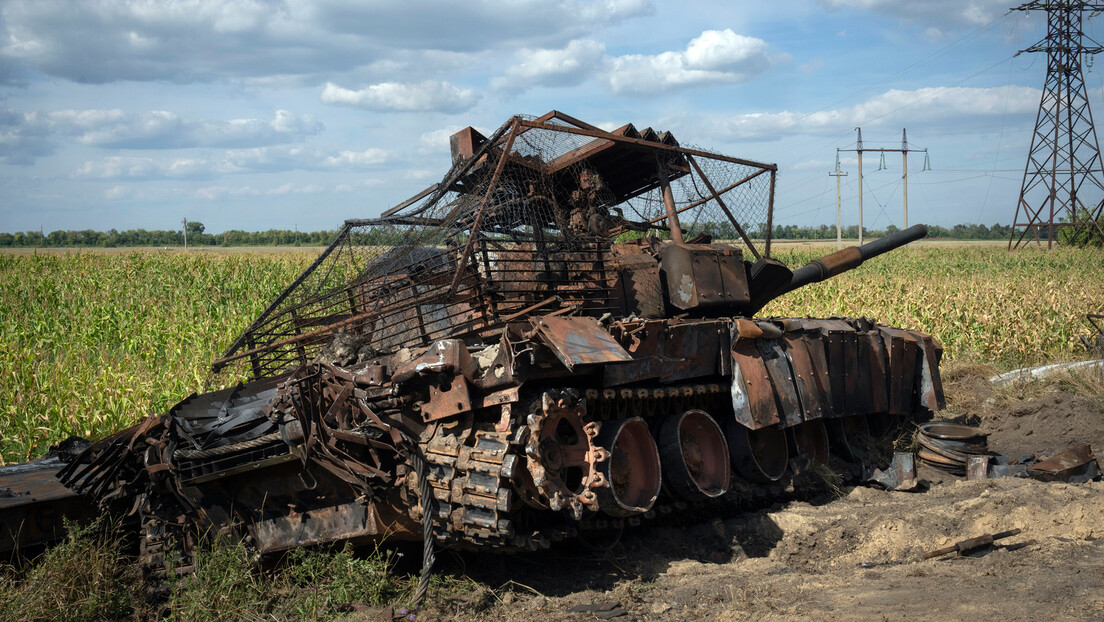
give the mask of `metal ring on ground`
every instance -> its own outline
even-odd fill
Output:
[[[970,441],[976,439],[982,439],[990,434],[976,427],[958,424],[943,422],[929,422],[920,425],[919,427],[922,433],[934,439],[957,441]]]
[[[661,461],[668,491],[688,500],[717,497],[727,492],[731,473],[729,453],[726,440],[720,428],[711,416],[704,411],[693,409],[680,414],[667,417],[661,425],[659,437]]]
[[[771,482],[779,480],[785,474],[789,458],[785,431],[773,426],[752,430],[741,424],[733,418],[727,424],[727,437],[732,465],[741,476],[750,481],[759,482]]]
[[[596,443],[609,451],[609,458],[597,464],[599,473],[605,477],[609,485],[597,489],[598,505],[601,510],[612,516],[626,516],[643,513],[651,509],[660,491],[662,480],[658,449],[646,423],[639,416],[629,419],[603,422]]]

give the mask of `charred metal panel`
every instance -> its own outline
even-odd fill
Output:
[[[695,377],[707,377],[721,374],[720,360],[725,354],[727,339],[721,322],[692,322],[669,325],[664,351],[662,381],[668,383]]]
[[[932,336],[922,335],[924,354],[920,389],[922,405],[931,410],[939,410],[945,408],[945,401],[941,379],[938,369],[943,350],[941,345]]]
[[[626,316],[634,315],[645,318],[662,318],[665,311],[658,263],[650,254],[623,255],[612,262],[616,270],[615,294],[619,295],[621,312]]]
[[[871,332],[863,335],[864,348],[870,352],[870,380],[872,392],[872,413],[886,413],[889,409],[889,379],[887,367],[887,352],[882,333],[878,332]]]
[[[801,404],[797,392],[792,370],[783,348],[783,343],[781,339],[758,339],[755,343],[766,368],[780,407],[780,412],[786,425],[795,425],[803,420]]]
[[[673,243],[663,248],[660,255],[660,268],[666,286],[668,299],[672,306],[685,311],[694,310],[721,310],[750,302],[746,273],[739,250],[710,246]]]
[[[732,353],[734,362],[733,369],[733,405],[737,420],[746,427],[754,430],[780,423],[781,417],[770,375],[764,359],[761,355],[756,340],[735,337]]]
[[[802,408],[804,420],[823,418],[826,413],[824,397],[819,386],[820,376],[816,368],[809,350],[810,340],[807,336],[792,333],[788,333],[784,339],[784,350],[793,372],[793,376]]]
[[[309,546],[346,539],[378,535],[382,534],[374,506],[353,502],[340,505],[317,508],[302,512],[295,512],[254,523],[249,528],[259,552],[265,554],[283,551],[303,546]]]
[[[845,384],[848,390],[848,398],[851,411],[856,414],[869,414],[874,412],[872,359],[874,355],[864,334],[859,332],[855,332],[847,335],[848,350],[853,354],[847,359],[847,375]]]
[[[566,367],[571,371],[577,365],[626,362],[632,360],[632,356],[593,318],[583,317],[544,317],[531,320],[546,343]]]
[[[37,460],[27,463],[0,468],[0,551],[17,551],[48,543],[65,536],[63,517],[72,520],[92,519],[98,512],[90,499],[67,488],[59,482],[56,476],[63,463],[55,457]]]

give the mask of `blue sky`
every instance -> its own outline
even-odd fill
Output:
[[[1011,223],[1047,62],[1041,54],[1014,55],[1044,36],[1045,14],[1007,13],[1009,2],[984,0],[781,0],[777,2],[652,2],[648,0],[469,0],[464,2],[401,0],[0,0],[0,231],[72,229],[175,229],[183,218],[203,221],[208,231],[335,228],[346,218],[374,216],[441,177],[449,165],[448,134],[469,124],[490,132],[514,113],[538,115],[554,108],[610,129],[628,122],[672,131],[680,142],[755,160],[779,163],[776,223],[810,225],[835,222],[835,149],[853,147],[859,124],[867,147],[899,146],[903,126],[914,146],[929,148],[932,171],[922,171],[923,155],[909,155],[909,223]],[[885,171],[872,153],[864,158],[866,227],[901,226],[901,156],[887,153]],[[842,153],[844,225],[858,222],[855,153]],[[1100,115],[1103,65],[1084,76]]]

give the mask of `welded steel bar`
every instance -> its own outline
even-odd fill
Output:
[[[684,243],[684,237],[678,217],[678,212],[675,205],[665,165],[660,158],[658,153],[656,153],[656,160],[657,174],[662,192],[663,201],[666,211],[666,217],[672,240],[680,244]]]
[[[777,170],[770,171],[770,177],[767,216],[767,230],[765,233],[765,247],[764,256],[770,258],[771,242],[773,231],[773,213],[775,194],[775,190]]]
[[[514,141],[518,133],[520,121],[519,117],[515,117],[501,155],[491,178],[472,225],[466,245],[459,258],[455,276],[449,289],[450,293],[454,293],[461,279],[469,257],[473,249],[485,211],[503,170],[507,158],[513,146]]]
[[[753,167],[777,171],[777,164],[768,164],[712,153],[705,151],[623,136],[600,130],[589,130],[560,125],[549,124],[536,121],[522,120],[518,123],[523,127],[549,130],[559,132],[563,132],[626,143],[660,150],[692,155]]]
[[[731,184],[720,190],[719,194],[722,195],[743,184],[765,173],[770,172],[770,169],[760,169]],[[689,210],[704,204],[713,198],[711,197],[705,197],[678,209],[679,214],[683,213]],[[666,216],[661,216],[648,221],[648,224],[654,224],[666,219]]]
[[[249,334],[264,323],[270,314],[296,289],[307,279],[336,248],[346,240],[352,227],[346,225],[336,238],[302,274],[278,295],[247,329],[236,339],[226,351],[220,361],[225,360],[241,347]],[[224,364],[217,361],[212,364],[212,370],[217,372]]]
[[[760,255],[743,229],[729,209],[709,179],[692,156],[687,155],[686,158],[702,180],[707,188],[713,194],[710,198],[715,199],[717,203],[721,208],[756,259],[761,259]]]

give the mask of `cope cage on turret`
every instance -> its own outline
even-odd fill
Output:
[[[630,123],[609,132],[555,110],[539,117],[514,116],[487,138],[470,126],[450,137],[453,164],[442,180],[373,219],[348,220],[330,247],[253,322],[214,365],[216,372],[232,362],[245,361],[254,379],[271,375],[311,361],[338,330],[360,334],[372,354],[426,345],[443,338],[485,334],[538,311],[542,316],[560,309],[596,317],[625,310],[625,291],[632,271],[613,249],[614,242],[649,236],[691,242],[726,243],[759,259],[770,255],[774,185],[778,166],[681,146],[671,133],[637,129]]]

